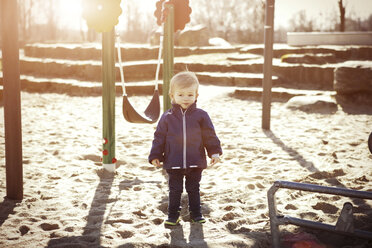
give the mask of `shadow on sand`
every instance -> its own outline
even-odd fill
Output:
[[[310,175],[316,176],[317,179],[322,179],[330,185],[330,186],[342,188],[348,188],[338,180],[335,176],[331,176],[327,173],[323,173],[317,169],[317,168],[312,162],[308,161],[294,149],[288,146],[270,130],[265,130],[264,133],[268,137],[291,156],[298,161],[300,165],[308,170],[313,173]],[[314,232],[320,241],[321,240],[324,244],[331,245],[363,245],[367,242],[372,245],[372,240],[368,241],[364,239],[347,236],[328,232],[300,227],[299,230],[304,230],[307,232]],[[366,200],[357,198],[350,198],[353,205],[353,210],[355,215],[359,215],[354,217],[354,224],[356,228],[363,230],[371,230],[372,226],[372,209]],[[328,223],[333,225],[336,223]],[[343,206],[337,206],[341,208]]]
[[[0,203],[0,227],[6,221],[9,216],[9,215],[14,214],[14,209],[18,203],[22,202],[19,200],[12,200],[6,197],[5,196],[3,202]]]
[[[107,172],[103,169],[96,172],[100,179],[99,185],[97,186],[94,197],[92,201],[91,206],[89,213],[87,217],[87,222],[82,235],[80,236],[63,237],[61,238],[51,239],[46,247],[101,247],[101,228],[103,224],[104,220],[104,216],[109,198],[113,181],[115,174]]]
[[[174,227],[168,228],[171,230],[170,235],[170,247],[196,247],[205,248],[209,247],[207,243],[204,239],[204,236],[203,225],[194,223],[190,223],[190,232],[188,240],[189,240],[188,243],[184,236],[183,226],[181,225]]]
[[[269,138],[277,145],[283,150],[296,160],[297,160],[300,165],[305,168],[311,172],[319,172],[319,171],[312,162],[308,161],[300,154],[294,149],[288,146],[278,137],[270,130],[264,130],[265,135]]]

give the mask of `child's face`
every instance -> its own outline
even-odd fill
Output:
[[[174,91],[170,96],[173,102],[180,105],[182,108],[186,109],[195,102],[198,96],[197,89],[197,85],[193,85],[185,88],[175,87]]]

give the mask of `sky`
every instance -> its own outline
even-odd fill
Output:
[[[338,0],[275,0],[275,14],[274,25],[287,26],[289,20],[295,13],[305,9],[307,17],[317,17],[319,13],[328,14],[337,11],[338,14]],[[344,0],[343,2],[346,7],[346,15],[350,14],[354,17],[358,17],[362,19],[366,18],[372,14],[372,0]]]
[[[279,26],[288,27],[288,23],[294,14],[302,10],[306,10],[306,15],[309,19],[318,17],[320,12],[324,16],[333,13],[338,13],[338,0],[275,0],[275,16],[274,25]],[[66,23],[66,18],[63,19],[67,26],[78,29],[80,26],[80,17],[81,9],[79,0],[62,0],[60,8],[60,16],[68,16],[70,21]],[[358,17],[364,19],[372,14],[372,0],[344,0],[344,5],[346,5],[346,16]],[[145,12],[146,11],[154,12],[156,0],[136,0],[139,2],[143,3],[142,6]],[[198,0],[191,0],[196,1]]]

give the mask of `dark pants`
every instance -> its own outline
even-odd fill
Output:
[[[167,171],[169,178],[168,182],[169,188],[169,195],[168,218],[178,218],[180,209],[181,197],[183,190],[183,179],[185,176],[185,187],[188,194],[189,204],[189,210],[192,217],[196,217],[201,216],[200,195],[200,191],[199,191],[202,174],[203,169],[197,168],[192,168],[188,169],[168,169]]]

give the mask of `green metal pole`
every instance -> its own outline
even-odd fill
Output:
[[[6,190],[8,198],[16,200],[23,200],[23,176],[22,153],[21,107],[20,88],[21,90],[20,79],[19,48],[18,41],[18,30],[17,26],[18,20],[17,5],[17,1],[11,0],[3,0],[1,3],[1,27],[3,66],[3,82],[4,90],[3,94],[4,110],[5,147],[6,167]]]
[[[115,42],[114,28],[109,32],[104,32],[102,36],[102,97],[103,119],[103,167],[107,170],[113,172],[115,171],[115,165],[116,161],[115,156]]]
[[[173,72],[174,64],[174,6],[171,4],[166,4],[164,8],[168,8],[168,15],[165,22],[164,26],[164,30],[163,51],[164,51],[163,62],[164,67],[163,70],[163,106],[164,112],[171,108],[171,101],[169,95],[168,96],[169,91],[169,87],[170,81],[173,76],[174,70]]]

